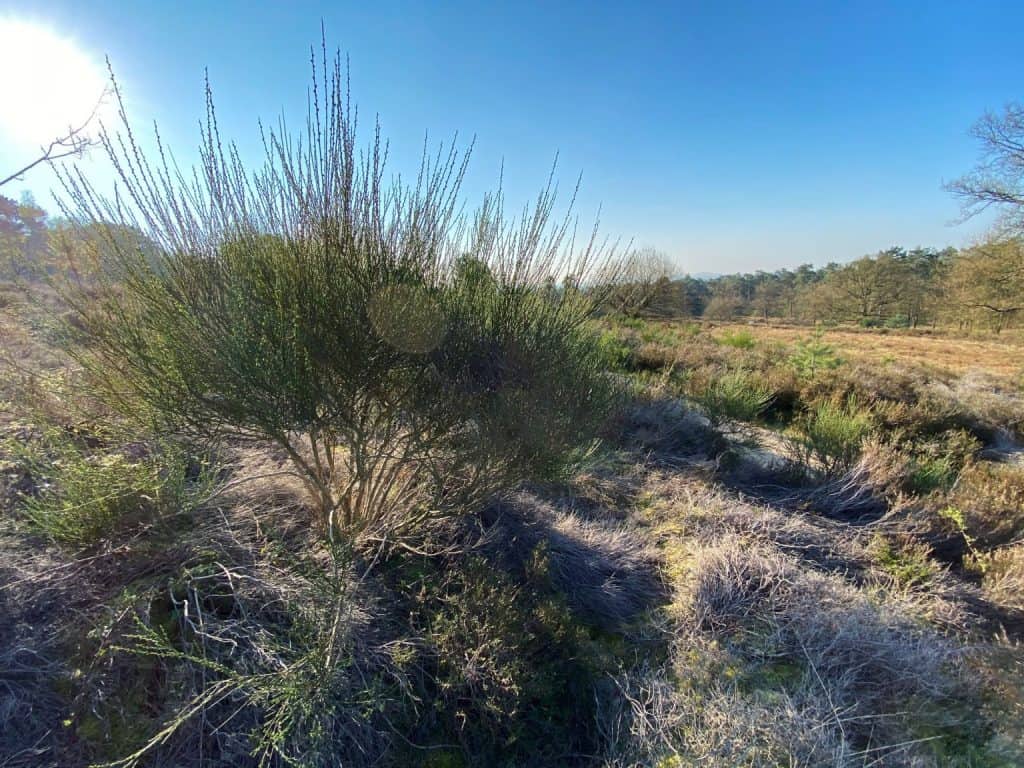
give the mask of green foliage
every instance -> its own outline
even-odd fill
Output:
[[[30,526],[63,545],[74,548],[90,547],[117,531],[189,511],[207,488],[200,473],[189,480],[189,458],[181,448],[168,443],[149,445],[135,444],[122,449],[91,449],[60,428],[51,428],[38,439],[27,442],[9,441],[9,446],[35,490],[22,496],[19,507]]]
[[[716,339],[722,344],[736,349],[747,350],[753,349],[756,345],[756,339],[750,331],[744,330],[739,330],[735,331],[725,331]]]
[[[642,332],[646,330],[649,326],[648,322],[641,318],[625,316],[616,316],[616,322],[623,327]]]
[[[676,327],[680,335],[684,339],[693,339],[700,335],[703,332],[700,324],[696,322],[684,322]]]
[[[945,491],[950,489],[956,481],[962,469],[979,448],[979,443],[971,434],[964,430],[951,430],[931,440],[911,444],[911,456],[909,462],[909,472],[905,484],[908,491],[920,495],[924,495],[937,490]]]
[[[598,337],[598,348],[605,365],[612,371],[621,372],[627,372],[632,366],[633,350],[615,331],[605,330]]]
[[[644,321],[640,326],[635,323],[627,326],[638,333],[640,341],[645,344],[652,344],[670,348],[679,343],[680,339],[677,333],[677,327],[669,324],[650,321]]]
[[[350,738],[375,712],[384,710],[392,692],[369,669],[353,676],[353,602],[345,567],[350,563],[345,552],[335,552],[334,569],[307,568],[302,576],[297,562],[290,563],[289,585],[301,599],[268,606],[233,582],[222,563],[200,562],[175,574],[164,589],[125,592],[120,601],[136,610],[114,610],[110,624],[99,626],[94,634],[102,639],[92,674],[102,676],[105,667],[130,667],[111,683],[119,687],[114,701],[100,700],[91,711],[76,716],[76,733],[103,755],[117,749],[116,758],[106,766],[124,768],[146,765],[204,716],[230,715],[245,740],[240,746],[251,753],[254,765],[330,765],[348,748],[357,753],[364,745],[338,745],[343,733]],[[109,744],[108,723],[118,727],[118,743]],[[268,591],[276,588],[250,572],[249,578]],[[213,631],[221,644],[204,642],[203,631]],[[138,680],[135,670],[155,672]],[[202,614],[202,629],[192,620],[195,614]],[[146,700],[143,707],[135,701],[140,695]]]
[[[976,545],[977,541],[970,532],[967,520],[962,510],[953,506],[948,506],[938,511],[938,516],[952,525],[963,538],[975,567],[984,572],[987,565],[987,561]]]
[[[797,341],[794,346],[794,350],[789,358],[789,363],[801,378],[813,379],[821,372],[837,368],[841,363],[832,346],[823,341],[824,331],[817,331],[811,336]]]
[[[876,533],[871,543],[870,550],[877,563],[896,580],[901,587],[914,587],[926,584],[934,577],[934,568],[928,555],[928,548],[922,544],[909,541],[895,542],[881,533]]]
[[[955,481],[957,474],[957,469],[948,457],[928,458],[912,459],[906,483],[908,490],[918,495],[925,495],[933,491],[949,489]]]
[[[833,400],[822,401],[811,407],[797,425],[804,449],[816,460],[825,472],[829,474],[849,468],[859,457],[864,440],[873,430],[875,425],[870,413],[860,408],[856,400],[851,398],[844,402]]]
[[[754,421],[767,409],[773,398],[774,394],[770,387],[753,374],[740,370],[728,372],[710,380],[697,392],[692,396],[713,423],[718,423],[726,420],[745,421]]]
[[[157,416],[162,428],[207,440],[230,436],[273,441],[289,454],[320,511],[329,537],[407,533],[426,517],[463,510],[494,491],[527,477],[557,477],[580,446],[591,441],[615,397],[599,347],[585,322],[601,298],[576,289],[597,265],[607,272],[606,257],[588,245],[581,251],[568,244],[566,224],[551,224],[553,190],[544,190],[527,221],[508,223],[497,198],[487,198],[470,228],[456,214],[464,161],[454,149],[438,163],[425,158],[420,186],[386,185],[381,145],[372,145],[366,164],[356,161],[354,112],[349,111],[338,64],[301,142],[271,134],[265,166],[253,174],[221,153],[211,105],[198,192],[169,183],[157,194],[147,193],[149,167],[135,146],[106,142],[128,191],[144,207],[141,218],[151,226],[126,243],[124,229],[138,223],[128,212],[97,197],[85,181],[69,179],[80,225],[111,234],[98,250],[102,263],[88,292],[69,290],[75,341],[68,349],[88,371],[97,390],[110,404],[131,415],[143,407]],[[121,150],[137,160],[117,163]]]

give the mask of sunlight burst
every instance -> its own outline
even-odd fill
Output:
[[[21,146],[37,146],[46,144],[85,122],[96,106],[107,84],[101,65],[70,40],[39,24],[19,19],[0,18],[0,71],[10,74],[5,79],[5,94],[0,110],[0,139]]]

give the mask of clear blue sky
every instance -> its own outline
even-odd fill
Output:
[[[565,187],[584,174],[579,213],[589,220],[601,205],[605,232],[665,250],[688,272],[724,272],[846,260],[893,245],[959,246],[980,232],[981,223],[950,227],[958,208],[940,185],[970,168],[977,154],[967,128],[984,111],[1024,97],[1024,2],[930,2],[478,3],[335,3],[134,2],[6,0],[0,12],[47,24],[98,58],[108,53],[126,90],[133,118],[143,125],[154,119],[182,157],[196,145],[204,66],[210,71],[224,131],[238,138],[243,149],[256,145],[256,120],[284,112],[297,120],[305,105],[310,42],[318,42],[322,17],[330,42],[351,56],[353,95],[367,119],[376,112],[392,145],[395,170],[409,170],[427,132],[432,140],[477,136],[467,193],[471,199],[495,181],[503,158],[509,199],[521,203],[543,182],[556,151]],[[49,172],[25,179],[39,200],[49,201]],[[0,165],[13,164],[13,149],[0,144]]]

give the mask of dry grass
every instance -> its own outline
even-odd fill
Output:
[[[492,505],[483,513],[482,520],[486,528],[482,540],[474,546],[486,552],[491,560],[503,564],[506,570],[524,572],[538,555],[546,559],[546,574],[558,592],[564,595],[570,606],[588,620],[610,630],[623,627],[644,611],[667,601],[667,591],[661,580],[657,553],[640,531],[600,514],[583,515],[572,509],[561,509],[537,496],[524,492]]]
[[[873,364],[912,363],[927,366],[950,373],[963,374],[972,369],[979,369],[1002,376],[1016,378],[1020,376],[1024,365],[1021,361],[1022,346],[1018,338],[1008,335],[1004,338],[988,337],[984,339],[957,338],[946,334],[913,334],[892,330],[885,332],[836,328],[825,331],[824,340],[835,347],[839,355],[852,361],[861,361]],[[716,332],[749,332],[756,340],[791,344],[810,335],[811,329],[802,326],[724,325],[716,325]]]
[[[126,540],[109,537],[86,555],[72,556],[29,536],[7,515],[0,522],[0,766],[73,766],[123,756],[170,723],[178,726],[147,758],[158,766],[277,764],[286,756],[308,764],[466,766],[530,757],[533,764],[638,768],[818,766],[995,766],[1021,764],[1024,678],[1020,467],[972,458],[954,484],[921,496],[905,496],[906,446],[870,439],[856,463],[832,477],[795,472],[786,437],[769,429],[717,430],[683,401],[669,376],[657,376],[607,428],[605,451],[570,483],[524,488],[461,519],[429,526],[406,549],[367,542],[334,577],[303,487],[282,452],[262,446],[228,447],[219,456],[221,486],[177,533],[144,526]],[[1015,422],[1021,403],[996,373],[930,380],[865,362],[808,383],[785,378],[785,350],[753,328],[753,349],[712,344],[689,330],[645,330],[652,360],[668,348],[679,365],[706,364],[705,375],[736,368],[767,373],[776,388],[856,386],[892,404],[879,418],[912,425],[925,412],[943,427],[966,413],[995,433]],[[11,350],[33,370],[63,371],[25,315],[3,315],[14,328]],[[28,376],[10,391],[30,395],[41,418],[66,419],[68,404]],[[967,557],[938,559],[935,526]],[[864,346],[900,336],[849,332]],[[198,700],[203,706],[179,722],[182,707]],[[945,339],[908,337],[909,342],[944,343]],[[1011,450],[988,445],[1003,460]]]
[[[610,700],[601,722],[607,745],[606,766],[772,766],[939,765],[930,737],[916,737],[926,723],[938,734],[954,734],[972,722],[970,690],[962,675],[957,644],[918,623],[894,596],[882,602],[835,574],[824,574],[767,544],[731,535],[696,550],[677,582],[678,593],[670,661],[665,667],[639,666],[614,679],[620,695]]]
[[[1011,546],[1000,548],[974,556],[970,565],[981,574],[983,588],[986,594],[993,602],[1024,615],[1024,543],[1018,543]]]
[[[962,517],[967,534],[973,538],[976,545],[987,548],[1009,544],[1024,537],[1024,469],[1017,466],[978,462],[967,466],[945,501],[958,517]]]

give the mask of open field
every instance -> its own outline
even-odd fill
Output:
[[[896,330],[846,330],[841,327],[825,329],[823,338],[852,360],[874,363],[909,362],[928,366],[958,374],[976,369],[1010,377],[1020,377],[1024,372],[1024,345],[1013,331],[1005,333],[1005,338],[998,338],[989,332],[984,340],[951,334],[921,332],[909,333]],[[756,339],[790,344],[811,334],[813,329],[797,325],[733,324],[715,323],[708,325],[721,332],[734,333],[742,330],[751,333]]]

